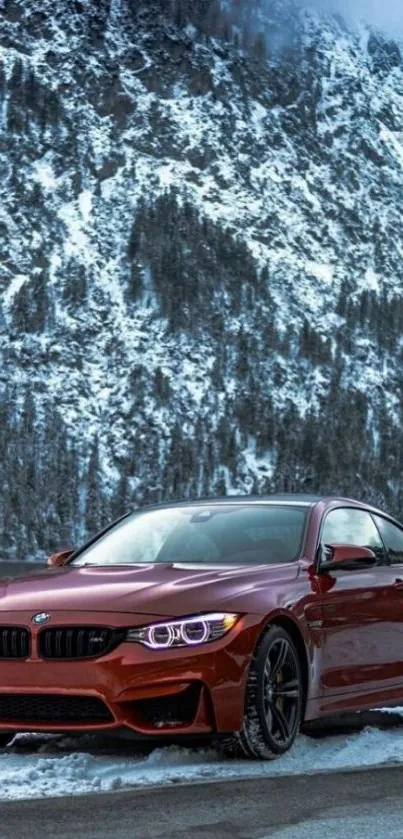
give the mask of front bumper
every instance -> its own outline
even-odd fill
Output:
[[[0,626],[27,626],[31,632],[31,647],[29,657],[23,660],[0,660],[0,730],[19,731],[23,730],[56,732],[105,730],[125,727],[143,735],[205,734],[215,732],[223,733],[239,730],[242,724],[246,681],[250,658],[261,630],[262,617],[245,615],[225,637],[197,648],[155,651],[135,643],[123,642],[108,655],[84,660],[46,660],[40,657],[38,649],[38,635],[41,629],[32,625],[32,615],[18,613],[1,614]],[[130,627],[162,620],[150,615],[134,616],[129,614],[52,612],[51,627],[83,626]],[[101,711],[91,716],[93,704],[98,704]]]

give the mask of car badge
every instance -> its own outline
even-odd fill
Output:
[[[42,624],[50,620],[50,615],[46,613],[40,613],[36,615],[32,618],[32,622],[38,625],[38,624]]]

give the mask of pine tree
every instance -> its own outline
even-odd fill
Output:
[[[124,470],[120,475],[112,505],[112,514],[114,519],[117,519],[127,512],[130,504],[129,501],[129,485],[128,476]]]
[[[100,530],[105,519],[105,511],[102,504],[101,469],[98,438],[96,437],[91,449],[88,464],[88,469],[85,482],[86,486],[85,525],[86,530],[89,535],[94,534]]]

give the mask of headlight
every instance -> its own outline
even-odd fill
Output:
[[[225,635],[237,622],[239,614],[213,613],[162,623],[154,624],[139,628],[129,629],[126,637],[127,641],[140,643],[151,649],[164,649],[180,647],[189,647],[196,646],[216,640]]]

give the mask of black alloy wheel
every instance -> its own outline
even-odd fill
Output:
[[[0,749],[1,749],[5,748],[11,743],[15,736],[15,732],[0,732]]]
[[[242,729],[224,742],[224,750],[234,755],[241,755],[256,759],[266,760],[275,758],[289,750],[293,744],[300,727],[303,703],[303,686],[300,661],[294,644],[288,633],[280,627],[273,625],[267,629],[260,641],[251,663],[246,692],[245,713]]]

